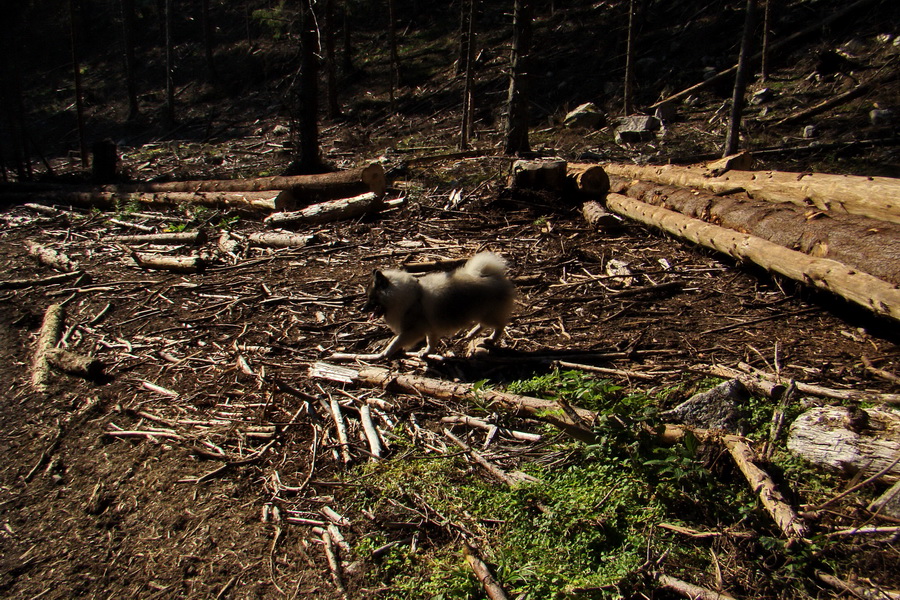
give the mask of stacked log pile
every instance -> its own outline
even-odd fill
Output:
[[[603,167],[610,176],[612,192],[605,197],[607,210],[729,255],[741,261],[752,262],[768,270],[833,293],[874,312],[900,321],[900,181],[886,178],[776,172],[726,171],[723,175],[705,167],[647,166],[608,164]]]

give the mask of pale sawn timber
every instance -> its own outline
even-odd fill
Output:
[[[707,190],[717,194],[732,193],[737,190],[746,191],[753,199],[774,202],[784,202],[836,213],[847,213],[900,224],[900,180],[887,177],[871,177],[814,173],[816,174],[773,171],[730,171],[718,176],[711,176],[707,168],[703,166],[679,166],[675,165],[647,166],[609,163],[602,166],[608,174],[625,178],[649,181],[662,184]]]
[[[264,219],[264,223],[270,227],[280,227],[296,224],[316,224],[356,218],[378,211],[383,207],[382,196],[372,192],[368,192],[352,197],[332,200],[311,205],[299,210],[273,213]]]
[[[835,214],[825,215],[816,209],[802,208],[790,203],[775,203],[747,199],[745,194],[721,195],[646,181],[624,179],[613,176],[613,190],[646,203],[676,211],[687,216],[753,235],[812,256],[832,259],[875,276],[892,284],[900,285],[900,225],[857,215]]]
[[[884,475],[885,481],[897,481],[900,476],[900,464],[895,463],[900,453],[900,413],[894,410],[877,408],[849,408],[841,406],[827,406],[810,409],[799,416],[791,425],[787,441],[787,449],[811,462],[848,475],[859,473],[866,478],[886,468],[891,467]]]
[[[871,275],[851,268],[834,260],[814,257],[792,250],[760,238],[687,217],[679,213],[638,201],[620,194],[608,194],[607,199],[607,208],[620,215],[660,229],[697,244],[722,252],[742,261],[750,261],[770,271],[833,293],[876,313],[900,320],[900,289]]]

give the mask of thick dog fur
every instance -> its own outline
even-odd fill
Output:
[[[424,355],[431,352],[439,338],[451,335],[473,324],[478,324],[480,328],[492,328],[494,333],[489,338],[493,343],[499,339],[512,314],[516,294],[514,286],[506,276],[507,266],[504,260],[491,252],[483,252],[474,256],[463,266],[451,272],[432,273],[419,278],[400,270],[375,271],[368,292],[368,301],[365,308],[384,318],[387,324],[396,336],[376,358],[389,357],[402,348],[409,350],[425,338],[427,344],[420,354]]]

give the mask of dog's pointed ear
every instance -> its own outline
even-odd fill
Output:
[[[388,278],[384,274],[381,270],[375,269],[373,272],[373,279],[374,287],[381,288],[388,287],[390,282]]]

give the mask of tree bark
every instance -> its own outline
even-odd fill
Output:
[[[740,144],[740,127],[749,72],[751,67],[750,50],[753,37],[752,35],[756,9],[756,0],[747,0],[745,20],[734,86],[728,132],[724,146],[723,157],[727,157],[736,153]]]
[[[61,335],[65,314],[65,308],[59,304],[53,304],[46,310],[35,349],[32,366],[31,383],[36,390],[42,392],[47,390],[49,379],[49,364],[47,360],[47,355],[57,344]]]
[[[600,199],[604,198],[610,189],[610,180],[602,166],[596,164],[584,163],[571,163],[567,165],[566,174],[567,183],[574,186],[578,193],[582,195],[595,197]]]
[[[342,115],[338,98],[337,79],[337,65],[335,47],[335,33],[337,28],[334,4],[336,0],[325,0],[324,9],[324,56],[326,91],[326,98],[327,114],[330,119],[336,119]]]
[[[315,173],[321,170],[319,151],[318,108],[318,34],[312,4],[313,0],[301,0],[300,17],[300,28],[301,60],[298,101],[297,133],[299,138],[299,155],[292,166],[296,173]]]
[[[165,59],[165,79],[166,99],[164,111],[164,119],[166,127],[172,127],[176,124],[175,109],[174,61],[173,35],[174,9],[173,4],[175,0],[165,0],[164,19]]]
[[[464,150],[469,149],[469,140],[474,122],[473,114],[474,94],[473,88],[474,72],[474,55],[475,51],[474,34],[475,0],[468,0],[468,27],[466,35],[467,39],[465,46],[467,53],[465,64],[465,81],[463,95],[463,106],[459,149]]]
[[[900,464],[895,463],[900,453],[900,414],[894,411],[871,408],[865,409],[854,407],[833,406],[814,408],[800,415],[791,426],[787,442],[787,449],[809,461],[849,475],[861,473],[864,478],[889,468],[884,475],[886,481],[896,481],[900,476]]]
[[[634,111],[633,95],[634,73],[634,0],[628,0],[628,18],[626,48],[626,58],[623,95],[624,99],[624,116],[632,115]]]
[[[761,171],[753,172],[731,171],[719,176],[710,177],[705,167],[687,167],[671,165],[659,166],[643,166],[609,163],[602,166],[608,174],[631,179],[641,179],[669,185],[708,190],[717,194],[733,193],[744,190],[754,199],[772,202],[789,202],[806,208],[813,207],[838,214],[847,213],[900,224],[900,180],[887,177],[867,177],[816,173],[812,174],[775,171]]]
[[[381,197],[371,192],[350,198],[334,200],[309,206],[301,210],[275,213],[267,217],[264,221],[267,226],[274,227],[280,227],[302,223],[310,224],[323,223],[356,218],[380,210],[382,206]]]
[[[83,96],[80,59],[79,52],[78,27],[78,20],[75,0],[69,0],[70,22],[71,50],[76,111],[77,128],[82,167],[86,169],[89,164],[88,162],[89,158],[85,130]]]
[[[529,105],[529,69],[532,32],[532,0],[515,0],[513,20],[513,39],[511,60],[510,83],[508,97],[505,152],[508,155],[520,155],[530,152],[529,137],[530,110]]]
[[[809,209],[785,203],[775,204],[732,196],[718,196],[708,193],[700,193],[694,188],[682,188],[647,182],[614,179],[616,191],[626,189],[625,194],[634,199],[681,213],[687,216],[753,235],[788,248],[821,258],[829,258],[861,270],[895,285],[900,285],[900,225],[854,215],[836,214],[832,216],[815,218]]]
[[[812,257],[759,238],[690,218],[675,212],[660,208],[617,194],[610,194],[607,198],[607,208],[623,216],[663,230],[690,241],[727,254],[739,260],[750,261],[768,270],[836,294],[871,311],[900,320],[900,288],[870,275],[850,268],[836,261]]]
[[[129,110],[127,120],[132,121],[139,115],[139,105],[137,95],[135,41],[135,13],[134,0],[120,0],[120,6],[122,14],[122,35],[124,64],[125,68],[126,91],[128,99]]]

